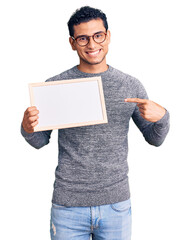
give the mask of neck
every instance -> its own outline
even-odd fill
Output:
[[[106,63],[102,64],[92,64],[84,63],[84,61],[81,65],[81,61],[80,63],[77,67],[81,72],[92,73],[99,73],[107,71],[109,67],[108,66]]]

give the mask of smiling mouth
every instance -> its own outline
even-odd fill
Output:
[[[98,55],[100,53],[101,49],[98,50],[89,52],[86,52],[89,56],[94,57]]]

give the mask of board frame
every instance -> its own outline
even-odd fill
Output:
[[[34,89],[35,87],[48,86],[52,86],[62,84],[67,84],[78,83],[95,81],[98,87],[102,113],[103,119],[95,120],[92,121],[78,122],[77,121],[73,123],[63,124],[60,121],[60,124],[44,126],[40,126],[40,128],[38,125],[34,128],[34,132],[41,131],[58,129],[65,128],[69,128],[82,126],[86,126],[99,124],[103,124],[108,123],[108,120],[107,115],[105,102],[103,89],[101,77],[100,76],[98,77],[83,78],[64,80],[60,80],[44,82],[36,83],[31,83],[29,84],[29,88],[30,100],[31,106],[35,106],[38,105],[34,96]],[[42,97],[45,97],[43,94],[42,95]]]

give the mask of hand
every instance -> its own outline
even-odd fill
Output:
[[[152,101],[147,99],[132,98],[129,98],[125,99],[125,102],[137,103],[138,108],[139,106],[140,115],[146,120],[152,122],[156,122],[158,121],[165,115],[166,111],[163,107],[156,103]]]
[[[31,133],[34,132],[34,127],[38,124],[38,120],[36,120],[40,117],[38,116],[39,112],[35,106],[34,106],[27,108],[24,114],[23,121],[22,120],[22,125],[24,129],[27,133]]]

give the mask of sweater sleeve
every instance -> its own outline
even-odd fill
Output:
[[[139,108],[136,106],[132,116],[132,118],[134,122],[142,133],[146,141],[150,144],[158,147],[159,146],[163,143],[168,133],[170,124],[169,123],[170,115],[169,117],[169,113],[166,109],[166,113],[165,114],[159,121],[155,122],[150,122],[146,120],[140,116]],[[140,82],[138,82],[137,93],[136,97],[139,98],[144,99],[148,99],[148,95],[147,95],[146,91]]]
[[[48,144],[49,142],[49,138],[50,140],[52,130],[47,131],[35,132],[31,133],[27,133],[22,126],[21,124],[21,133],[22,135],[28,143],[32,146],[37,149],[39,149],[44,146]]]

